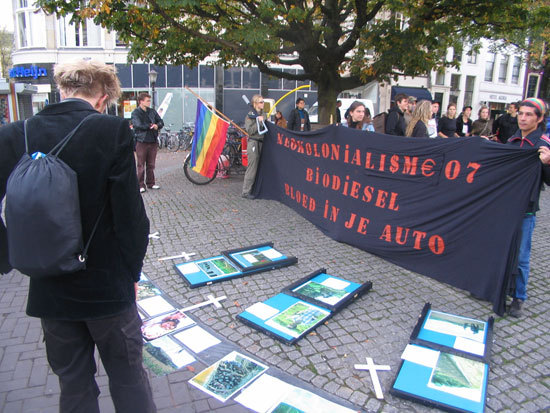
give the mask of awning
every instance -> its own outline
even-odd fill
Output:
[[[402,93],[408,96],[413,96],[417,98],[418,101],[423,99],[432,101],[432,96],[430,92],[426,88],[420,87],[412,87],[392,86],[391,93],[391,100],[394,101],[395,95]]]

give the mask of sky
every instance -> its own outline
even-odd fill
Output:
[[[1,7],[2,11],[0,14],[0,29],[6,28],[9,31],[13,31],[13,21],[12,4],[12,0],[0,0]]]

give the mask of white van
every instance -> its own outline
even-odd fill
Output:
[[[353,102],[358,101],[364,104],[366,108],[368,108],[371,114],[372,119],[375,116],[373,104],[371,100],[367,99],[351,98],[352,99],[344,98],[340,99],[336,99],[341,101],[342,103],[341,107],[339,108],[341,116],[342,122],[345,122],[344,115],[346,111],[351,105]],[[309,117],[311,123],[318,123],[318,102],[315,102],[308,110]],[[334,124],[336,120],[334,118],[333,122]]]

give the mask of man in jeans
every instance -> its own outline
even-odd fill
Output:
[[[154,174],[155,164],[158,147],[157,138],[159,132],[164,125],[162,119],[154,109],[150,108],[151,104],[151,96],[146,93],[140,93],[138,97],[138,106],[132,113],[131,117],[133,128],[136,138],[137,172],[140,190],[141,193],[145,192],[146,188],[153,189],[160,189],[160,186],[156,184]]]
[[[156,411],[148,378],[142,364],[141,320],[136,307],[136,289],[148,243],[149,223],[137,183],[132,137],[127,120],[115,116],[101,115],[109,104],[115,104],[122,93],[114,66],[98,62],[82,60],[56,65],[53,73],[63,101],[49,105],[26,122],[30,155],[36,152],[47,153],[85,118],[91,115],[74,135],[59,157],[77,173],[84,240],[88,238],[97,220],[97,228],[90,243],[85,269],[69,274],[52,274],[42,278],[30,278],[26,313],[41,319],[48,362],[59,379],[60,393],[59,412],[99,413],[99,388],[95,380],[96,366],[93,352],[97,349],[108,376],[110,393],[117,412],[151,413]],[[7,178],[25,151],[23,120],[0,127],[0,204],[5,195]],[[9,271],[4,223],[0,219],[0,273]],[[98,213],[106,205],[98,222]],[[55,242],[54,233],[50,239]]]
[[[517,117],[519,129],[512,135],[507,144],[523,148],[532,149],[538,148],[542,171],[540,187],[542,189],[543,183],[550,184],[550,138],[544,134],[539,125],[543,123],[546,110],[545,104],[541,99],[529,98],[520,103]],[[508,311],[512,317],[521,317],[523,304],[527,297],[526,292],[530,269],[531,240],[536,220],[535,212],[539,210],[539,191],[536,198],[530,202],[524,216],[518,261],[518,269],[515,282],[515,289],[512,302]]]

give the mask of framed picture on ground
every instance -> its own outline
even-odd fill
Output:
[[[363,284],[352,282],[326,273],[326,269],[321,268],[283,289],[283,293],[291,295],[309,302],[329,309],[335,313],[352,301],[368,291],[372,288],[372,282],[369,281]]]
[[[417,324],[413,330],[410,339],[411,343],[413,343],[480,361],[489,362],[493,331],[493,326],[494,320],[491,316],[487,321],[483,321],[433,310],[430,303],[426,303],[419,317]]]
[[[175,267],[184,280],[186,281],[190,288],[194,288],[231,278],[242,276],[243,272],[236,264],[223,255],[176,264]]]
[[[234,263],[240,267],[243,273],[254,272],[254,273],[273,269],[291,265],[297,263],[297,257],[287,256],[274,248],[272,242],[262,244],[259,244],[241,248],[223,251],[222,254],[228,258]]]
[[[423,404],[454,412],[484,412],[489,368],[487,363],[446,352],[412,344],[408,345],[402,356],[402,362],[395,380],[392,386],[391,393],[397,396],[419,402]]]
[[[263,302],[257,303],[249,307],[237,316],[242,322],[271,336],[287,344],[293,344],[328,319],[331,315],[331,311],[327,309],[286,294],[281,293]]]
[[[205,369],[190,380],[189,383],[194,386],[219,400],[223,403],[235,394],[235,393],[262,374],[268,367],[240,353],[234,351],[229,354],[214,364]]]
[[[150,341],[171,333],[178,331],[196,324],[194,321],[185,314],[179,311],[174,311],[144,321],[141,328],[143,338],[148,341]]]

